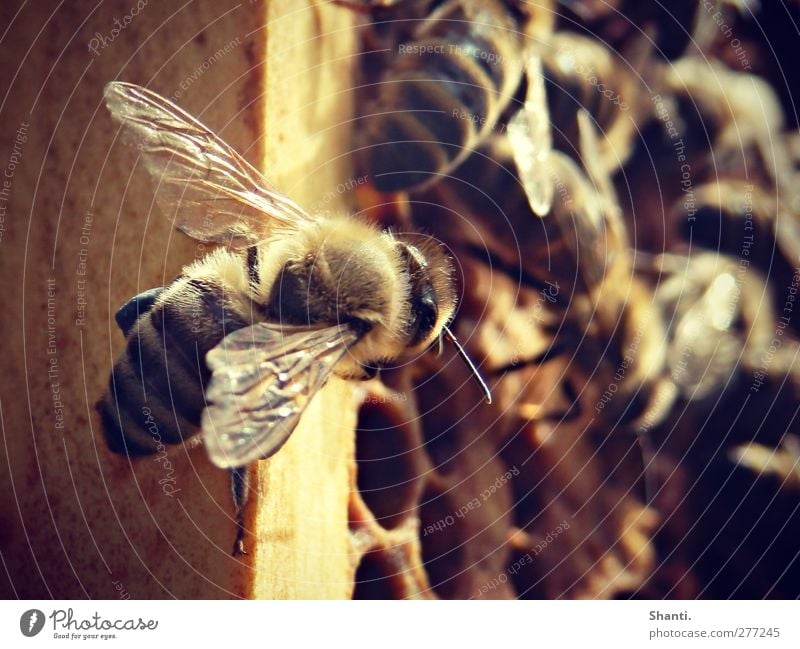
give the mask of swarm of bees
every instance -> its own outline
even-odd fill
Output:
[[[795,563],[785,544],[799,525],[788,518],[798,499],[794,411],[799,388],[797,316],[792,313],[800,278],[796,148],[785,130],[782,104],[768,82],[706,57],[715,39],[705,3],[681,2],[671,20],[626,2],[480,0],[337,0],[343,11],[359,12],[363,47],[352,164],[372,185],[357,207],[366,218],[309,216],[211,132],[170,102],[141,87],[115,82],[106,89],[108,108],[141,150],[148,169],[162,184],[164,206],[187,235],[228,246],[191,266],[165,289],[137,296],[117,314],[129,344],[99,405],[113,451],[152,452],[141,414],[144,406],[162,421],[168,442],[201,437],[216,465],[232,470],[236,511],[246,504],[246,464],[279,451],[311,398],[331,374],[370,382],[357,433],[359,467],[350,507],[357,597],[601,597],[798,596]],[[740,537],[754,529],[774,530],[775,543],[721,540],[715,530]],[[747,3],[717,2],[732,24],[753,10]],[[442,337],[454,341],[453,350],[435,355],[430,346]],[[753,561],[774,580],[751,579]],[[241,521],[233,550],[244,551]],[[375,202],[395,205],[390,214],[375,209]],[[396,368],[397,360],[412,356],[418,362]],[[740,511],[741,502],[765,516]],[[676,35],[676,20],[691,23]]]

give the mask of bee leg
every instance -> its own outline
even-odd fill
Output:
[[[233,556],[247,555],[244,544],[244,537],[246,532],[244,522],[244,510],[248,497],[249,478],[247,466],[243,466],[231,470],[231,490],[234,504],[237,530],[232,552]]]

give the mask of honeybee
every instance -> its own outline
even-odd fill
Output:
[[[453,177],[436,185],[422,201],[446,206],[441,210],[418,213],[416,223],[444,236],[455,228],[459,218],[468,217],[471,227],[457,229],[467,249],[487,250],[492,264],[507,270],[522,282],[538,289],[550,280],[560,285],[560,295],[549,307],[563,318],[553,324],[555,337],[572,338],[575,343],[592,339],[609,343],[604,362],[619,366],[625,361],[625,382],[633,394],[643,385],[660,384],[665,371],[666,335],[660,310],[643,281],[634,273],[630,247],[614,188],[599,151],[599,136],[586,111],[577,112],[582,167],[566,154],[553,148],[549,137],[542,77],[533,74],[524,106],[512,118],[504,135],[495,135],[458,169]],[[535,70],[539,64],[532,60],[530,70]],[[641,396],[648,397],[651,390],[643,390]],[[626,362],[626,357],[635,357],[634,362]]]
[[[618,54],[596,39],[568,32],[557,32],[548,39],[546,47],[542,48],[543,72],[547,82],[547,109],[556,148],[573,155],[575,151],[573,144],[578,138],[577,112],[582,109],[589,113],[604,136],[599,145],[602,162],[611,172],[623,165],[631,153],[634,139],[638,136],[638,121],[648,109],[644,83],[641,77],[649,66],[652,45],[645,35],[632,41],[625,52]]]
[[[790,179],[791,158],[789,150],[781,135],[785,121],[780,100],[768,82],[754,74],[733,71],[718,62],[697,56],[685,56],[662,68],[660,83],[674,105],[667,108],[666,115],[672,119],[680,135],[685,137],[687,148],[696,148],[696,155],[706,164],[708,173],[716,178],[720,175],[746,178],[751,181],[764,181],[785,192],[786,196],[796,197],[797,191],[791,184],[783,182]],[[694,166],[700,166],[700,161],[693,161]]]
[[[692,246],[698,246],[730,255],[741,255],[779,285],[789,282],[795,271],[795,262],[800,256],[800,232],[797,216],[788,209],[774,192],[746,180],[726,179],[721,181],[705,183],[694,190],[691,204],[692,210],[688,212],[686,199],[679,200],[672,210],[671,219],[684,240]]]
[[[588,113],[581,109],[577,115],[579,149],[582,167],[566,154],[556,150],[542,150],[540,143],[533,146],[526,135],[537,130],[530,124],[541,100],[536,93],[512,121],[509,137],[515,165],[521,175],[534,167],[530,157],[534,155],[547,170],[527,182],[522,177],[521,184],[529,201],[531,213],[554,221],[571,254],[568,266],[576,271],[572,296],[566,308],[561,336],[572,331],[584,353],[575,353],[576,366],[595,381],[606,382],[606,389],[594,409],[611,429],[621,428],[634,434],[641,451],[644,465],[645,499],[649,503],[654,490],[648,470],[653,456],[646,433],[665,420],[677,396],[677,391],[667,374],[667,334],[660,305],[654,300],[647,284],[636,272],[618,200],[606,165],[601,154],[600,139],[595,125]],[[554,187],[549,211],[542,211],[543,184],[549,181]]]
[[[595,365],[588,368],[595,376],[609,376],[609,385],[616,385],[614,392],[617,407],[609,409],[604,405],[605,415],[616,413],[618,422],[637,432],[645,432],[662,421],[673,401],[675,393],[666,376],[667,334],[660,305],[655,302],[645,281],[635,271],[631,249],[618,201],[607,167],[601,157],[599,134],[588,113],[582,110],[577,114],[579,146],[583,169],[562,152],[552,150],[547,165],[557,192],[552,207],[544,218],[555,220],[569,248],[581,290],[574,291],[566,313],[567,323],[590,339],[590,344],[600,350],[603,359],[584,359]],[[517,168],[526,168],[527,147],[524,143],[512,141]],[[528,197],[534,195],[523,182]]]
[[[677,394],[666,369],[666,331],[660,306],[653,299],[647,283],[634,272],[630,247],[613,185],[600,155],[597,130],[585,110],[577,113],[581,165],[561,151],[554,150],[547,134],[549,123],[541,105],[545,102],[542,77],[532,73],[529,85],[525,104],[511,120],[505,133],[493,135],[449,178],[429,189],[420,199],[423,205],[438,204],[443,208],[419,210],[416,222],[444,237],[457,231],[461,248],[487,258],[489,263],[527,285],[538,288],[551,281],[559,287],[557,296],[547,303],[547,316],[539,319],[551,341],[551,352],[512,364],[515,369],[566,353],[574,359],[564,380],[579,385],[588,379],[613,386],[613,403],[589,404],[578,388],[573,395],[572,415],[600,407],[605,424],[634,432],[644,450],[644,433],[664,421]],[[535,70],[539,63],[532,61],[528,69]],[[458,225],[466,217],[470,227]]]
[[[371,11],[372,20],[364,33],[363,75],[361,103],[366,107],[359,120],[357,142],[359,163],[379,191],[407,191],[433,183],[461,163],[492,130],[511,101],[521,83],[530,42],[542,38],[552,30],[553,16],[550,0],[523,2],[516,0],[418,0],[391,2],[379,1],[354,5]],[[353,7],[352,2],[339,3]]]
[[[774,305],[767,285],[761,275],[741,264],[736,258],[711,252],[704,252],[690,257],[677,254],[660,255],[655,262],[668,275],[657,287],[655,295],[670,320],[669,366],[672,379],[686,401],[697,401],[716,396],[734,380],[738,368],[752,371],[758,368],[773,339],[777,334]],[[786,345],[770,361],[770,372],[790,372],[796,348],[789,349],[788,335]]]
[[[277,189],[220,138],[170,101],[147,89],[130,83],[112,82],[105,87],[105,99],[112,116],[139,150],[146,169],[159,184],[156,200],[180,230],[200,241],[226,245],[187,267],[166,288],[138,296],[119,311],[116,317],[127,337],[127,348],[113,367],[109,388],[98,405],[111,451],[132,454],[154,453],[158,442],[179,443],[200,434],[213,464],[232,470],[237,529],[234,554],[243,552],[242,512],[247,496],[245,467],[252,461],[274,455],[287,441],[312,397],[333,374],[350,380],[373,377],[379,366],[405,355],[419,353],[441,336],[449,338],[477,376],[477,372],[447,326],[456,306],[452,263],[441,247],[418,234],[386,232],[349,216],[312,216]]]
[[[759,0],[715,0],[711,2],[699,3],[695,18],[691,36],[692,48],[713,59],[713,46],[723,33],[721,26],[726,24],[730,25],[736,21],[737,17],[747,16],[748,11],[755,16],[759,9]]]

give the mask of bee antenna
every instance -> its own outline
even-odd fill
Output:
[[[478,370],[462,346],[458,341],[452,331],[445,325],[443,328],[443,337],[455,346],[458,354],[468,367],[473,377],[477,382],[484,393],[487,404],[492,404],[492,397],[490,389],[480,374]]]

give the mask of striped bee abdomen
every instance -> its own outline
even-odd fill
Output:
[[[126,348],[117,360],[112,371],[107,392],[97,405],[110,449],[114,452],[133,455],[159,452],[161,445],[178,443],[198,434],[202,410],[205,405],[204,390],[210,375],[205,360],[206,353],[219,343],[225,335],[251,323],[230,302],[221,285],[200,279],[181,276],[160,293],[154,304],[135,321],[128,333]]]
[[[604,136],[600,143],[600,154],[607,169],[614,170],[623,164],[630,154],[639,116],[650,109],[641,99],[643,83],[632,71],[641,53],[633,47],[629,52],[616,53],[601,43],[585,36],[571,33],[558,33],[551,38],[547,48],[542,49],[543,72],[547,83],[547,99],[554,147],[578,160],[578,155],[573,144],[579,140],[578,110],[586,110]]]
[[[527,43],[521,27],[501,2],[470,3],[450,0],[442,5],[417,27],[408,41],[399,43],[381,77],[375,81],[374,92],[360,129],[362,165],[377,188],[383,191],[403,190],[423,185],[450,171],[473,150],[485,135],[491,131],[521,82]]]

